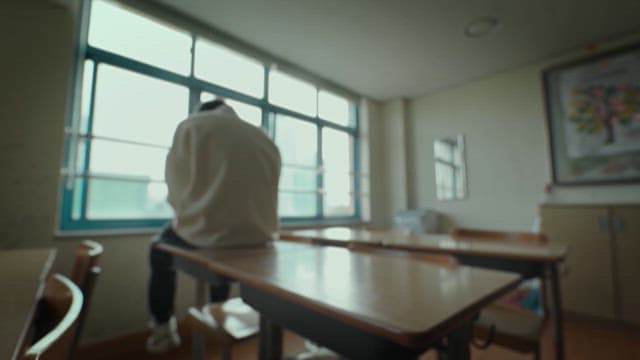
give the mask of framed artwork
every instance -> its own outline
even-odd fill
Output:
[[[614,50],[574,62],[560,65],[544,70],[543,75],[553,179],[554,184],[567,185],[633,182],[640,182],[640,43],[633,46]]]

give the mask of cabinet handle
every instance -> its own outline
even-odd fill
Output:
[[[620,233],[624,231],[625,229],[624,222],[621,216],[617,215],[613,214],[615,215],[612,215],[612,221],[613,231],[616,233]]]
[[[607,234],[609,231],[608,217],[604,215],[599,215],[597,219],[598,225],[598,229],[599,233],[603,234]]]

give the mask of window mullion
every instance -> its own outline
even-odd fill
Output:
[[[191,53],[190,66],[190,71],[189,73],[191,78],[194,78],[195,65],[196,41],[196,37],[193,33],[192,36],[192,40],[190,52]]]
[[[269,97],[269,73],[270,69],[268,65],[264,65],[264,73],[263,75],[264,79],[263,84],[264,88],[263,95],[263,103],[261,104],[262,114],[262,128],[265,129],[273,140],[275,132],[271,131],[269,121],[270,112],[267,105]]]
[[[457,180],[455,162],[455,156],[454,145],[450,146],[450,159],[451,157],[452,161],[454,164],[452,167],[452,172],[451,170],[452,176],[452,189],[453,197],[457,199]]]
[[[93,67],[92,82],[90,96],[87,124],[87,134],[91,135],[93,134],[94,116],[95,101],[97,82],[97,75],[100,64],[101,63],[95,62]],[[84,220],[87,218],[86,213],[88,204],[88,198],[89,182],[87,177],[82,177],[82,184],[83,182],[81,197],[81,207],[80,218]],[[87,139],[85,145],[85,149],[83,169],[83,174],[88,174],[90,169],[90,158],[92,142],[90,139]]]
[[[353,145],[353,170],[354,176],[352,181],[354,197],[353,196],[354,206],[354,215],[362,220],[361,207],[362,196],[361,191],[361,178],[362,174],[361,163],[361,158],[360,154],[361,150],[360,145],[361,138],[359,116],[358,111],[358,107],[352,104],[353,111],[351,111],[351,123],[355,124],[356,134],[352,137]]]
[[[317,168],[321,170],[317,172],[317,185],[318,193],[316,194],[317,204],[317,215],[320,219],[324,218],[324,198],[326,194],[324,187],[324,170],[325,172],[323,161],[322,127],[322,125],[318,123],[317,126]]]

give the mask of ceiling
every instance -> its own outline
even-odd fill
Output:
[[[640,0],[269,0],[156,0],[188,16],[199,20],[313,73],[363,95],[382,100],[399,97],[414,97],[460,84],[596,42],[606,40],[640,29]],[[481,38],[470,38],[463,35],[466,24],[479,16],[497,16],[502,23],[498,29]]]

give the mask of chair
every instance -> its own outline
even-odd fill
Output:
[[[74,262],[71,269],[70,278],[73,281],[82,288],[82,286],[85,282],[85,278],[89,273],[91,268],[98,265],[99,258],[103,252],[103,246],[95,241],[89,240],[85,240],[81,242],[76,249],[76,254]]]
[[[463,238],[469,240],[483,240],[498,241],[507,243],[531,245],[546,245],[548,242],[546,235],[541,233],[523,232],[510,232],[490,230],[483,230],[467,228],[457,228],[455,227],[451,229],[450,234],[453,238]]]
[[[219,303],[210,304],[201,309],[190,307],[186,317],[186,323],[188,327],[204,335],[207,339],[220,348],[220,358],[223,360],[229,360],[231,357],[231,348],[233,344],[256,335],[259,331],[259,315],[239,298],[232,298],[221,304]]]
[[[38,313],[31,327],[32,334],[36,334],[36,341],[24,351],[22,358],[28,360],[65,359],[70,355],[74,331],[77,325],[83,303],[83,296],[81,290],[73,282],[63,275],[55,274],[46,281],[43,297],[38,305]]]
[[[546,316],[546,312],[541,316],[533,312],[495,302],[482,311],[474,329],[474,335],[478,338],[487,338],[490,333],[491,324],[495,326],[495,332],[493,336],[493,343],[524,353],[533,353],[535,359],[539,359],[540,355],[541,336]],[[461,228],[453,228],[449,234],[454,238],[463,238],[468,241],[493,241],[534,246],[540,246],[548,243],[547,237],[542,233],[510,232]],[[546,301],[546,279],[542,279],[542,296]]]
[[[78,346],[88,311],[90,302],[97,278],[101,274],[101,269],[97,266],[99,258],[103,252],[103,246],[95,241],[85,240],[76,248],[76,256],[71,271],[70,279],[80,288],[84,296],[84,300],[77,327],[74,332],[70,354],[74,354]],[[73,358],[70,355],[69,359]]]

